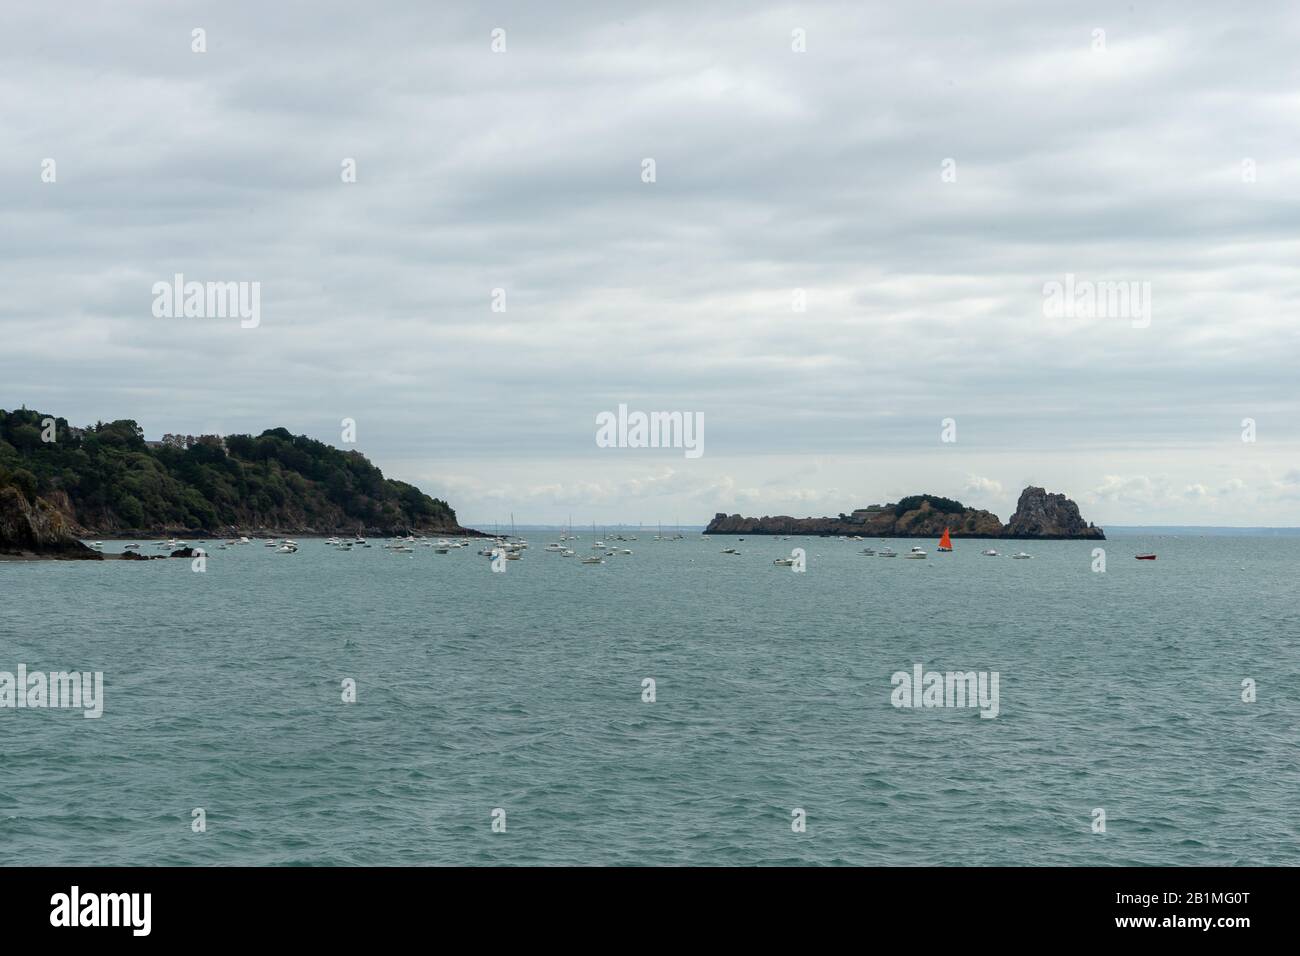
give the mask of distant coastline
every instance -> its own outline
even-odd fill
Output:
[[[1118,525],[1109,528],[1113,534],[1127,535],[1214,536],[1261,536],[1300,537],[1300,527],[1211,526],[1162,525],[1140,526]]]

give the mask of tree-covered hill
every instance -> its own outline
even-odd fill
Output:
[[[39,496],[89,533],[103,535],[128,532],[205,531],[220,534],[231,530],[330,533],[432,531],[460,533],[455,513],[447,504],[406,483],[388,479],[359,452],[342,450],[277,427],[259,435],[203,436],[197,439],[168,436],[167,443],[146,442],[138,423],[126,419],[75,429],[64,419],[25,409],[0,413],[0,487],[15,486],[32,502]]]

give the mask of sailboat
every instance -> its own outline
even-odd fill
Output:
[[[937,549],[940,552],[952,552],[953,549],[950,537],[949,529],[945,528]]]

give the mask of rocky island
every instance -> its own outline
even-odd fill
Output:
[[[967,507],[954,500],[931,494],[909,496],[896,503],[870,506],[836,517],[812,517],[768,516],[754,518],[718,513],[705,529],[705,534],[788,535],[859,535],[865,537],[938,537],[948,528],[952,537],[1032,539],[1080,539],[1105,540],[1104,531],[1083,520],[1076,503],[1061,494],[1048,493],[1044,488],[1030,486],[1023,490],[1011,520],[1005,526],[992,512]]]
[[[430,534],[478,537],[480,532],[460,527],[452,507],[408,484],[390,479],[358,452],[341,450],[279,427],[252,435],[165,436],[163,441],[147,442],[136,421],[122,420],[74,429],[65,419],[24,409],[0,412],[0,555],[98,559],[104,556],[82,544],[79,538],[180,536],[199,539],[235,536]]]

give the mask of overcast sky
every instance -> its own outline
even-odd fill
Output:
[[[136,418],[148,434],[290,430],[340,445],[342,419],[356,420],[357,446],[387,472],[450,501],[463,521],[704,523],[714,512],[830,514],[927,490],[1008,516],[1026,483],[1068,493],[1097,524],[1300,525],[1300,271],[1300,8],[1293,3],[653,3],[166,3],[5,4],[0,23],[0,408],[25,404],[72,420]],[[243,329],[238,319],[155,317],[153,286],[179,272],[188,280],[260,282],[260,325]],[[618,408],[703,414],[704,451],[596,447],[596,415]],[[1048,316],[1044,285],[1074,280],[1150,283],[1150,316]],[[940,440],[945,418],[954,419],[956,442]],[[356,183],[343,182],[344,160],[356,160]],[[505,312],[493,311],[493,289],[505,289]]]

